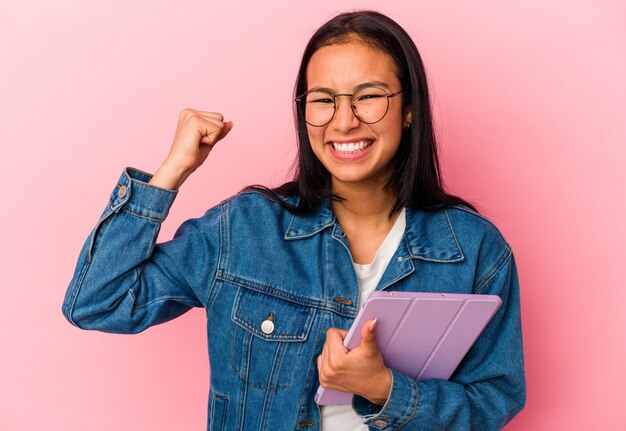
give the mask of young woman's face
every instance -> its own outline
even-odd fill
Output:
[[[374,187],[386,183],[393,171],[392,159],[399,146],[404,124],[411,121],[410,110],[403,114],[403,92],[389,99],[388,110],[382,119],[372,124],[361,122],[354,114],[351,108],[349,96],[336,97],[336,109],[333,119],[327,124],[318,128],[307,124],[308,135],[312,149],[321,162],[331,174],[333,188],[342,183],[357,183]],[[326,89],[333,94],[353,93],[369,83],[383,89],[388,95],[401,91],[401,85],[397,76],[396,67],[392,58],[382,51],[358,41],[323,47],[314,53],[307,68],[307,77],[308,91],[315,89]],[[316,98],[309,98],[314,103]],[[309,102],[307,109],[313,105]]]

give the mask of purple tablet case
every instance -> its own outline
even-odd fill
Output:
[[[408,375],[417,380],[424,380],[433,378],[448,380],[472,345],[500,306],[502,300],[495,295],[379,291],[374,291],[358,314],[344,341],[347,348],[352,349],[360,344],[360,328],[368,320],[378,318],[376,329],[376,342],[383,356],[386,366]],[[353,394],[324,388],[320,386],[314,399],[319,405],[336,404],[351,404]]]

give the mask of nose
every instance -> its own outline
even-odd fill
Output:
[[[335,113],[331,123],[333,128],[338,131],[345,132],[358,127],[360,124],[360,120],[355,116],[351,106],[352,98],[351,100],[351,95],[338,95],[335,99]]]

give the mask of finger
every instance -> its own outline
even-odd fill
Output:
[[[318,373],[320,382],[325,382],[326,373],[325,372],[325,368],[327,365],[327,352],[324,348],[321,353],[318,357]]]
[[[224,122],[216,118],[210,117],[204,120],[211,125],[213,125],[219,130],[219,134],[217,134],[217,137],[211,136],[209,137],[214,139],[214,143],[222,139],[232,130],[233,126],[233,122],[231,121]]]
[[[324,386],[326,382],[324,370],[324,361],[323,356],[321,353],[317,358],[318,382],[319,380],[320,385]]]
[[[205,118],[211,118],[216,119],[220,121],[223,121],[224,118],[222,114],[217,112],[199,111],[198,110],[198,114]]]
[[[361,347],[368,349],[377,349],[375,338],[375,328],[377,324],[377,319],[375,318],[364,323],[361,329]]]
[[[230,131],[233,127],[233,122],[231,121],[227,121],[229,122],[224,122],[224,126],[222,129],[220,134],[217,139],[218,141],[224,138]]]
[[[202,118],[200,121],[204,124],[208,126],[210,126],[214,128],[221,128],[225,127],[225,123],[223,121],[216,118],[210,117],[206,117],[208,118]]]
[[[347,331],[337,328],[329,328],[327,331],[326,338],[328,342],[329,338],[335,343],[338,341],[343,342],[347,334]]]
[[[202,121],[198,127],[198,132],[201,137],[201,142],[212,145],[216,143],[219,139],[225,126],[224,122],[214,118],[210,118],[208,119],[202,119]]]
[[[330,354],[347,354],[348,350],[343,343],[345,337],[344,333],[346,332],[336,328],[331,328],[327,331],[326,344]]]

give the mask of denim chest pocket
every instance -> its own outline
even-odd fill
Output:
[[[233,333],[230,365],[242,379],[257,389],[268,390],[275,390],[289,387],[293,380],[299,365],[303,363],[305,346],[315,315],[315,308],[306,306],[271,295],[260,293],[240,286],[234,302],[231,318],[236,324]]]

